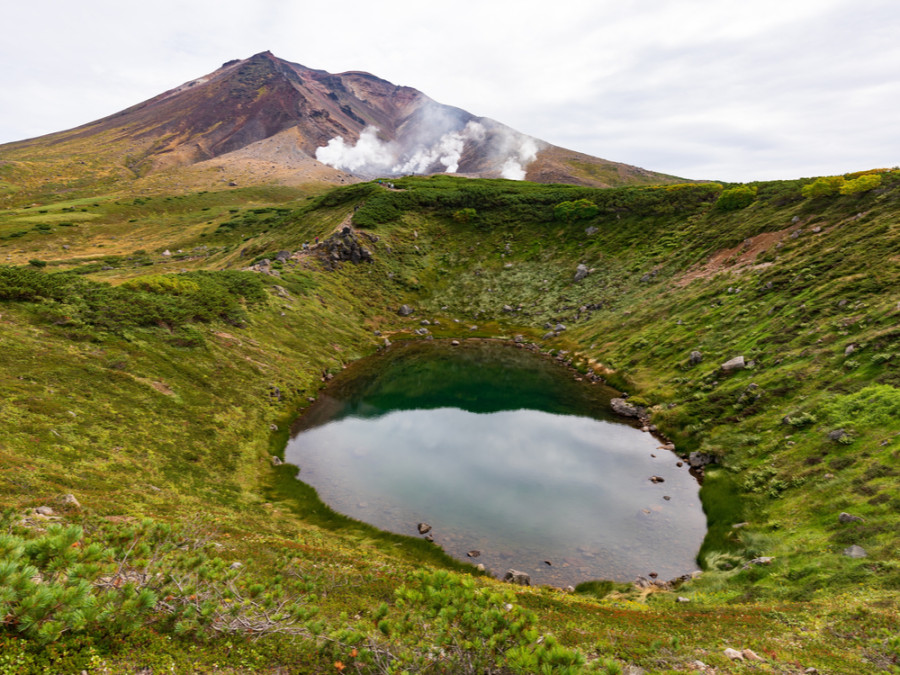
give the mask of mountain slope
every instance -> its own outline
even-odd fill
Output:
[[[568,151],[527,136],[497,122],[435,101],[413,88],[393,84],[368,73],[355,71],[333,74],[291,63],[266,52],[226,63],[216,71],[122,111],[74,129],[0,147],[0,161],[5,161],[13,183],[29,176],[40,182],[42,173],[53,173],[64,187],[72,190],[93,180],[137,178],[214,159],[221,170],[258,183],[265,176],[240,170],[248,157],[289,173],[295,169],[280,162],[287,147],[304,168],[315,167],[316,159],[332,168],[316,167],[314,178],[335,182],[350,180],[349,175],[365,178],[415,173],[453,172],[473,177],[499,177],[602,186],[675,182],[672,177]],[[259,144],[289,131],[277,148]]]

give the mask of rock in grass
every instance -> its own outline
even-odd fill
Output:
[[[727,648],[723,651],[725,656],[733,661],[743,661],[744,657],[742,653],[735,649],[731,648]]]
[[[54,516],[54,511],[51,507],[47,506],[35,507],[34,512],[35,514],[45,516]]]
[[[749,661],[754,661],[761,662],[765,660],[756,654],[756,653],[749,649],[745,648],[741,652],[745,659]]]
[[[401,316],[408,316],[413,313],[413,309],[407,304],[402,304],[396,312]]]
[[[729,372],[746,368],[745,358],[741,355],[727,361],[721,365],[721,369],[726,372]]]
[[[862,517],[856,516],[845,512],[841,512],[838,517],[839,522],[843,524],[854,522],[860,522],[864,520]]]
[[[641,412],[638,407],[629,403],[623,398],[613,398],[610,402],[610,406],[614,413],[626,417],[639,418]]]
[[[690,353],[689,358],[689,364],[693,366],[698,364],[702,362],[703,358],[702,352],[695,350]]]
[[[502,580],[506,582],[526,586],[531,586],[531,581],[530,577],[527,573],[512,569],[509,569],[505,574]]]
[[[77,509],[81,507],[80,503],[73,494],[66,494],[61,498],[61,502],[63,505],[72,507]]]
[[[863,548],[857,545],[853,545],[842,550],[844,556],[856,559],[866,558],[868,554]]]
[[[583,264],[579,264],[576,269],[574,277],[574,282],[579,282],[588,276],[589,270],[587,266]]]

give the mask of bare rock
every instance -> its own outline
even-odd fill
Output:
[[[839,514],[838,521],[843,524],[854,522],[861,522],[865,520],[861,517],[857,516],[844,512]]]
[[[63,495],[60,501],[64,506],[68,506],[77,509],[82,508],[79,502],[73,494],[67,494]]]
[[[610,402],[610,406],[613,412],[621,416],[635,418],[641,417],[642,411],[639,407],[629,403],[623,398],[613,398]]]
[[[742,652],[732,648],[727,648],[723,651],[725,656],[733,661],[743,661],[745,657],[743,656]]]
[[[649,478],[650,481],[655,484],[662,483],[664,482],[664,478],[654,475]]]
[[[423,535],[428,534],[432,530],[432,526],[430,524],[423,522],[419,522],[417,526],[418,533]]]
[[[866,551],[861,547],[857,545],[853,545],[842,550],[844,556],[856,559],[866,558],[868,555]]]
[[[39,506],[34,509],[34,513],[44,516],[54,516],[54,511],[51,507],[47,506]]]
[[[413,309],[407,304],[403,304],[397,309],[397,314],[401,316],[408,316],[413,313]]]
[[[689,359],[689,364],[693,366],[698,364],[702,362],[703,358],[702,352],[695,350],[690,352]]]
[[[473,549],[467,552],[467,557],[473,558],[477,558],[481,555],[481,551]]]
[[[272,467],[282,466],[283,462],[280,458],[274,455],[272,455],[270,459]]]
[[[731,359],[722,364],[721,365],[721,369],[726,372],[729,372],[744,369],[746,366],[745,358],[741,355]]]
[[[755,661],[760,662],[764,661],[764,659],[751,650],[746,648],[741,651],[741,653],[747,661]]]
[[[242,568],[243,567],[243,563],[235,561],[230,566],[229,564],[229,569],[233,570],[237,570]]]
[[[583,264],[579,264],[576,269],[574,277],[574,282],[580,282],[589,275],[590,271],[588,267]]]
[[[509,569],[505,574],[502,580],[506,582],[530,587],[531,583],[530,575],[524,572],[512,569]]]

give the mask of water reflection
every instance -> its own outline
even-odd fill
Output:
[[[698,486],[673,454],[659,449],[653,436],[617,422],[532,409],[473,412],[452,406],[386,411],[384,391],[378,404],[366,403],[379,397],[352,396],[324,401],[286,448],[286,460],[301,467],[299,478],[316,488],[322,500],[336,510],[386,530],[413,535],[418,521],[433,524],[436,543],[461,560],[472,548],[482,551],[477,560],[499,575],[511,567],[531,573],[534,583],[571,584],[591,578],[631,579],[654,570],[664,579],[695,569],[694,557],[706,530],[698,496]],[[571,389],[571,377],[554,367],[566,380],[555,385]],[[665,483],[655,484],[648,480],[651,475],[663,476]],[[367,383],[371,394],[372,378],[362,378]]]

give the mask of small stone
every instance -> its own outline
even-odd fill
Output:
[[[669,501],[671,500],[671,496],[666,495],[662,497],[664,500]]]
[[[451,341],[451,345],[454,346],[459,346],[460,342],[460,341],[455,339]]]
[[[864,558],[868,556],[867,552],[861,547],[857,545],[853,545],[842,550],[844,556],[856,559]]]
[[[235,570],[240,569],[244,566],[241,562],[233,562],[230,566],[229,564],[229,569]]]
[[[727,648],[723,651],[725,656],[733,661],[737,661],[738,660],[743,661],[744,657],[741,652],[732,648]]]
[[[77,509],[81,507],[80,503],[73,494],[66,494],[60,499],[63,505],[72,507]]]
[[[864,519],[861,517],[842,512],[840,513],[838,518],[840,523],[844,524],[854,522],[862,522]]]
[[[432,530],[432,526],[430,524],[423,522],[419,522],[417,526],[418,533],[423,535],[428,533]]]
[[[690,365],[696,365],[702,362],[703,356],[700,351],[695,350],[690,353],[689,357],[689,361]]]
[[[742,369],[746,367],[745,359],[744,356],[738,356],[725,362],[721,365],[721,369],[726,372],[729,372]]]
[[[272,455],[270,460],[273,467],[282,466],[283,462],[280,458],[274,455]]]
[[[476,570],[483,572],[486,570],[485,565],[481,563],[479,563],[475,566]]]
[[[575,592],[575,588],[574,586],[568,585],[563,590],[568,593],[573,593]]]
[[[50,516],[54,515],[54,511],[51,507],[47,506],[39,506],[34,509],[34,512],[39,515]]]
[[[412,308],[408,305],[403,303],[397,311],[400,316],[408,316],[413,313]]]
[[[272,432],[278,431],[278,426],[274,423],[269,425],[270,431],[274,431]]]
[[[741,652],[745,659],[752,661],[756,661],[761,662],[765,660],[759,656],[751,650],[745,647]]]
[[[687,603],[691,602],[689,598],[682,596],[678,596],[676,601],[679,603]]]
[[[652,476],[648,479],[655,484],[664,482],[663,478],[659,476]]]
[[[548,566],[552,566],[552,562],[549,560],[543,560],[544,564]]]
[[[434,542],[434,538],[433,535],[429,533],[424,538],[426,541],[431,543]]]
[[[650,572],[648,576],[653,579],[659,578],[658,577],[658,573],[654,572]]]
[[[502,581],[525,586],[531,586],[531,581],[530,576],[526,573],[513,569],[509,569],[504,576]]]
[[[467,556],[471,558],[476,558],[480,556],[482,551],[478,550],[474,550],[474,549],[467,552]]]

